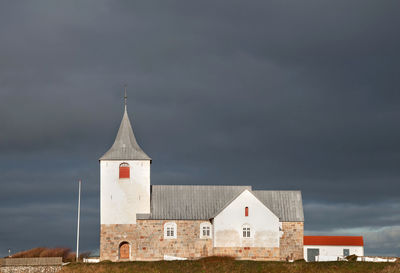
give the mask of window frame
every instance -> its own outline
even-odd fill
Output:
[[[177,237],[177,224],[174,222],[168,222],[164,224],[164,239],[176,239]],[[171,234],[172,232],[172,236]]]
[[[250,225],[246,224],[245,224],[243,225],[242,226],[242,233],[241,231],[242,238],[246,239],[251,238],[252,238],[252,230]]]
[[[209,222],[204,222],[200,224],[200,238],[203,239],[211,239],[212,237],[212,224]],[[208,232],[209,234],[204,235],[204,231]]]

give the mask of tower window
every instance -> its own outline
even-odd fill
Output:
[[[121,163],[119,167],[119,176],[120,180],[122,178],[130,178],[130,168],[128,163]]]
[[[249,216],[249,208],[247,207],[245,207],[245,215],[246,217]]]

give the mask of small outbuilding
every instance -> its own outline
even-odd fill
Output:
[[[364,256],[364,244],[362,236],[304,236],[304,257],[307,262],[320,261],[336,261],[351,255]]]

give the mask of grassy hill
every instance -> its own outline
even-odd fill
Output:
[[[179,261],[139,262],[124,262],[118,263],[104,262],[97,264],[71,264],[64,267],[61,273],[106,273],[111,272],[115,273],[146,272],[177,272],[181,273],[192,272],[227,272],[225,273],[238,272],[244,273],[251,272],[286,273],[319,273],[323,272],[332,273],[400,273],[400,264],[353,262],[331,262],[313,263],[297,262],[293,263],[281,262],[266,262],[244,261],[238,261],[228,258],[219,258],[213,257],[194,261]]]

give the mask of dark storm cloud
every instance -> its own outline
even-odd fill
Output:
[[[249,184],[258,189],[301,189],[303,194],[307,230],[314,233],[365,234],[368,253],[400,255],[398,241],[393,235],[398,228],[399,181],[400,133],[399,53],[400,39],[397,34],[399,2],[395,1],[291,1],[211,2],[163,1],[103,1],[5,1],[0,4],[0,179],[2,187],[0,194],[0,217],[10,225],[0,225],[0,255],[5,255],[8,246],[16,250],[41,245],[74,247],[76,200],[76,180],[83,177],[84,185],[82,238],[83,250],[98,248],[99,196],[98,158],[111,146],[121,119],[122,103],[122,84],[128,83],[129,111],[138,141],[152,159],[152,184]],[[15,240],[27,225],[36,236]],[[381,230],[371,234],[370,229]]]

